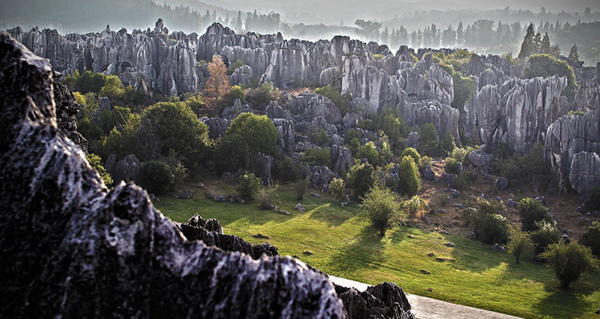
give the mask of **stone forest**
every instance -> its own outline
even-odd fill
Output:
[[[455,32],[427,27],[428,43],[416,48],[406,29],[378,31],[379,43],[368,39],[383,23],[357,19],[357,37],[346,34],[351,27],[332,28],[341,35],[315,40],[284,36],[310,28],[278,24],[282,31],[257,33],[264,16],[249,13],[245,25],[236,10],[224,20],[207,11],[207,25],[193,33],[168,28],[169,22],[186,29],[190,8],[153,4],[154,10],[175,21],[154,17],[154,26],[142,25],[130,30],[112,24],[89,33],[28,26],[29,20],[0,20],[0,116],[4,125],[0,126],[0,318],[350,318],[445,319],[466,318],[600,318],[600,60],[592,60],[599,33],[571,46],[564,30],[532,23],[517,28],[518,41],[512,54],[488,54],[480,47],[462,48]],[[600,21],[600,15],[587,7],[583,19]],[[583,29],[598,22],[580,22],[573,27]],[[585,48],[586,61],[579,58],[578,45]],[[177,5],[194,6],[195,1],[176,1]],[[483,23],[479,20],[467,29],[472,32]],[[563,56],[559,44],[571,50]],[[555,17],[544,10],[545,20]]]

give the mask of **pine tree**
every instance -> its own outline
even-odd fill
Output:
[[[204,94],[205,92],[205,101],[208,108],[213,108],[217,106],[223,96],[228,93],[231,88],[227,74],[227,68],[223,62],[221,56],[217,55],[214,55],[212,61],[213,62],[208,63],[208,69],[210,76],[205,85]]]
[[[457,45],[460,46],[464,44],[464,34],[463,25],[462,21],[460,21],[457,30]]]
[[[569,52],[568,60],[572,63],[570,64],[575,64],[580,62],[579,57],[577,46],[575,43],[570,50],[570,54]]]
[[[548,33],[546,33],[541,41],[540,49],[540,53],[548,54],[551,53],[551,46],[549,37]]]
[[[399,192],[409,195],[413,195],[417,193],[420,187],[421,183],[420,174],[416,164],[413,157],[407,155],[403,157],[400,166],[399,179],[398,188]]]
[[[535,33],[533,23],[531,23],[527,29],[527,31],[524,39],[521,46],[521,49],[518,56],[519,59],[524,59],[538,51],[536,50],[535,37]]]

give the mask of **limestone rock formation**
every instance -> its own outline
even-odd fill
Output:
[[[351,166],[353,161],[352,152],[348,148],[341,146],[336,145],[332,145],[331,150],[331,158],[333,165],[333,171],[340,175],[344,175],[349,167]]]
[[[134,155],[130,154],[121,159],[117,161],[116,155],[111,154],[107,160],[105,164],[105,168],[112,176],[114,181],[117,182],[123,181],[128,182],[139,181],[139,175],[142,165],[141,161]]]
[[[76,102],[72,93],[66,86],[59,83],[54,83],[53,90],[54,98],[56,105],[57,126],[59,131],[80,147],[85,152],[87,152],[88,142],[77,130],[77,116],[83,107]]]
[[[229,120],[224,118],[214,117],[208,118],[210,117],[201,117],[201,121],[206,124],[209,130],[209,137],[212,139],[217,139],[223,137],[225,134],[229,125]]]
[[[232,85],[236,85],[241,86],[249,85],[253,80],[255,76],[254,72],[251,67],[247,65],[243,65],[235,70],[231,75],[230,77],[230,81]]]
[[[330,181],[338,175],[332,171],[326,166],[309,166],[308,179],[310,184],[313,188],[326,191]]]
[[[254,163],[254,172],[257,177],[261,179],[264,185],[271,185],[273,181],[272,176],[272,170],[274,157],[261,153],[257,153]]]
[[[369,286],[366,291],[360,292],[353,288],[348,288],[336,286],[336,290],[341,298],[347,306],[345,310],[349,318],[384,318],[407,319],[415,319],[414,315],[406,310],[411,308],[409,303],[401,288],[392,283],[383,283],[376,286]]]
[[[7,35],[1,34],[0,42],[0,87],[5,88],[0,99],[0,114],[7,125],[0,126],[0,210],[0,252],[3,257],[0,261],[0,293],[4,298],[0,312],[7,317],[160,317],[285,317],[344,318],[343,307],[332,285],[325,276],[308,268],[305,264],[290,258],[277,256],[255,260],[245,254],[228,252],[210,247],[199,241],[186,241],[173,223],[154,208],[145,191],[132,184],[119,184],[111,191],[107,190],[97,172],[90,167],[80,149],[72,142],[57,133],[55,109],[51,94],[52,71],[48,62],[35,56]]]

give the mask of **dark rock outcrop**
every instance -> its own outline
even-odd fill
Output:
[[[54,99],[56,106],[57,126],[59,131],[80,147],[83,151],[87,153],[88,144],[86,139],[77,131],[77,116],[84,106],[77,104],[71,91],[64,85],[60,83],[54,83],[53,89]]]
[[[57,133],[55,110],[52,98],[52,71],[48,62],[36,56],[5,34],[0,36],[0,88],[4,88],[0,100],[0,114],[7,125],[0,126],[0,210],[0,252],[3,257],[0,261],[0,295],[5,296],[0,311],[6,317],[215,317],[291,317],[344,318],[342,302],[338,299],[333,286],[324,275],[309,269],[305,264],[290,258],[272,257],[253,260],[245,254],[228,252],[210,247],[199,241],[186,241],[173,223],[154,208],[145,191],[134,185],[120,183],[112,191],[107,190],[97,172],[90,167],[80,149],[71,141]]]
[[[336,285],[336,291],[346,306],[345,310],[349,318],[383,318],[406,319],[415,319],[414,315],[410,313],[410,305],[402,289],[392,283],[383,283],[376,286],[369,286],[366,291],[360,292],[353,288],[347,288]]]

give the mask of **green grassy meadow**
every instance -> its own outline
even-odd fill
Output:
[[[380,237],[371,225],[358,204],[342,208],[328,196],[312,197],[309,192],[302,202],[308,211],[301,213],[293,209],[297,202],[292,188],[288,186],[279,189],[279,208],[290,211],[292,215],[283,215],[270,211],[259,210],[257,203],[240,204],[216,203],[209,200],[196,188],[194,198],[187,200],[179,200],[172,197],[163,197],[155,204],[165,215],[176,221],[183,222],[193,215],[198,214],[205,218],[217,218],[223,226],[226,233],[239,236],[252,243],[267,242],[277,247],[281,255],[299,256],[302,261],[329,274],[371,284],[387,281],[394,282],[410,293],[527,318],[600,318],[593,312],[600,308],[600,273],[588,273],[579,281],[573,284],[571,291],[560,290],[552,270],[528,258],[517,265],[509,254],[494,251],[484,244],[461,236],[445,235],[416,228],[398,227],[389,229],[385,237]],[[269,236],[267,240],[252,238],[257,233]],[[444,262],[436,261],[435,257],[442,257],[452,259]],[[454,249],[443,244],[449,241],[455,243]],[[314,254],[306,257],[302,252],[310,250]],[[228,187],[223,187],[222,192],[232,192]],[[436,256],[428,258],[428,252],[433,252]],[[419,270],[427,270],[432,274],[424,274]]]

